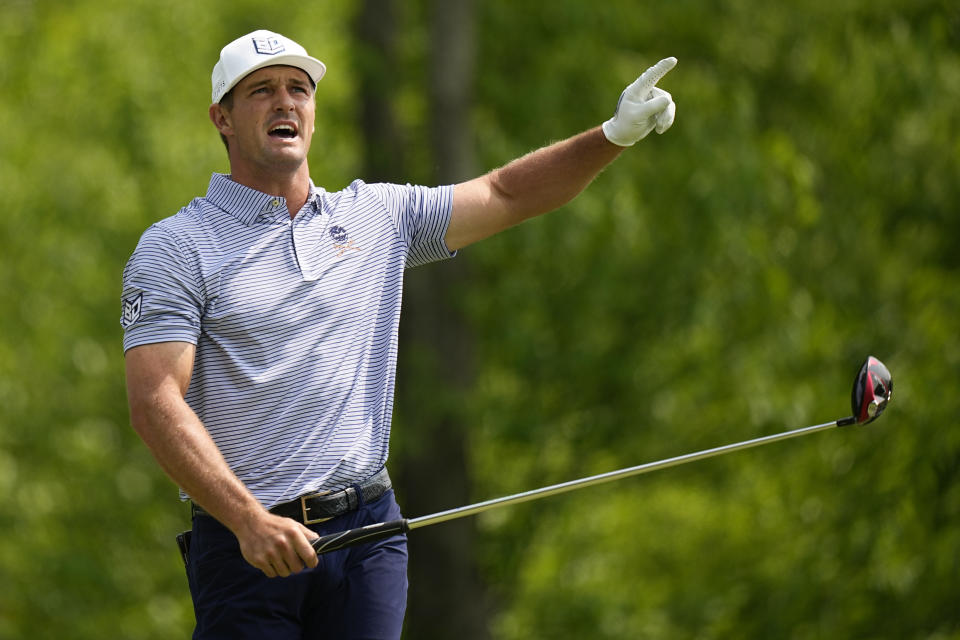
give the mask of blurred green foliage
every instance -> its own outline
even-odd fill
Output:
[[[458,298],[476,335],[476,384],[463,403],[476,497],[482,499],[841,417],[854,372],[868,352],[881,358],[895,375],[894,404],[875,426],[834,431],[481,516],[479,559],[496,604],[490,627],[495,638],[960,638],[960,331],[960,110],[960,11],[953,2],[926,0],[818,0],[782,3],[681,1],[642,6],[626,0],[558,0],[547,9],[506,2],[478,3],[479,44],[474,136],[486,169],[608,118],[622,86],[659,58],[675,54],[680,64],[662,83],[679,104],[675,126],[627,151],[590,189],[565,209],[468,249],[473,277]],[[168,638],[189,636],[193,614],[173,536],[188,520],[173,488],[128,425],[119,329],[119,272],[144,228],[204,192],[210,172],[228,169],[222,146],[206,117],[210,70],[223,43],[259,26],[285,32],[327,63],[310,163],[315,182],[333,190],[351,181],[359,165],[349,23],[356,4],[345,0],[280,7],[250,0],[211,3],[7,0],[0,5],[0,161],[3,339],[0,343],[0,638]],[[406,6],[398,109],[410,132],[423,132],[427,3]],[[417,166],[430,166],[422,148],[411,150]]]

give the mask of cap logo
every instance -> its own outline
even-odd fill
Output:
[[[269,37],[253,38],[254,48],[257,53],[265,55],[274,55],[285,51],[285,46],[277,37],[271,36]]]

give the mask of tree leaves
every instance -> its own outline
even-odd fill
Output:
[[[590,4],[565,0],[535,11],[515,4],[482,3],[474,134],[487,168],[609,118],[621,89],[643,69],[668,54],[680,61],[664,82],[678,103],[676,124],[663,136],[652,135],[626,153],[570,206],[470,248],[472,280],[459,302],[476,333],[477,384],[469,393],[470,463],[479,500],[839,417],[847,413],[850,379],[869,352],[890,366],[896,389],[890,410],[871,426],[834,431],[484,515],[478,522],[484,575],[500,605],[490,627],[498,638],[953,637],[959,628],[956,577],[960,544],[960,437],[955,379],[960,366],[958,255],[960,60],[956,9],[940,1],[762,3],[742,0],[714,7],[686,1],[646,8],[620,0]],[[0,637],[164,638],[188,635],[193,616],[173,535],[187,523],[173,488],[127,425],[119,328],[119,273],[142,230],[204,190],[210,171],[227,170],[222,145],[206,119],[209,71],[222,44],[260,25],[288,33],[329,64],[322,87],[311,167],[317,184],[336,189],[359,175],[349,26],[355,2],[274,9],[255,2],[187,4],[83,0],[75,3],[7,2],[0,7],[3,95],[0,99],[0,240],[4,247],[0,356],[0,492],[0,573],[6,579],[0,614]],[[427,131],[421,73],[399,66],[402,116],[413,131]],[[414,28],[401,47],[415,63],[425,46],[425,28]],[[421,148],[415,156],[418,176],[430,165]],[[420,4],[405,19],[424,20]]]

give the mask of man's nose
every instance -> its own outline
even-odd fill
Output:
[[[276,92],[276,98],[275,109],[279,111],[281,110],[286,111],[293,110],[295,106],[295,101],[291,92],[288,89],[284,88]]]

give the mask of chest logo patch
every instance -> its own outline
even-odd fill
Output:
[[[348,234],[345,228],[336,224],[330,228],[328,233],[334,242],[334,248],[338,250],[337,257],[341,257],[348,251],[361,251],[361,248],[355,244],[353,240],[348,239]]]
[[[347,241],[348,235],[344,227],[337,225],[329,228],[329,234],[335,243],[341,244]]]
[[[137,294],[136,296],[129,298],[123,300],[121,326],[125,329],[140,319],[142,307],[142,294]]]

